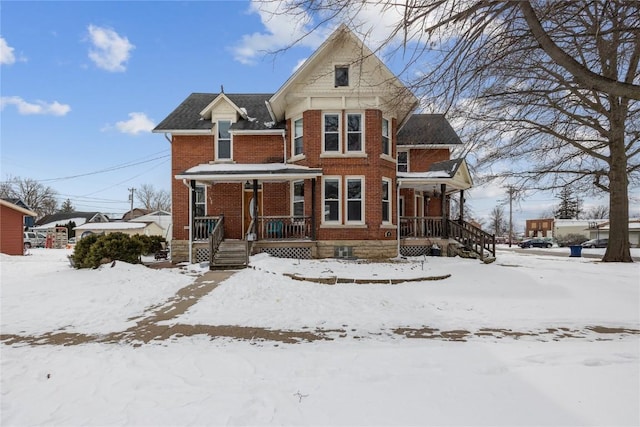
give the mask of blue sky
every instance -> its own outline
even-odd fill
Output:
[[[149,132],[192,92],[219,92],[222,84],[227,93],[275,92],[286,80],[301,61],[308,57],[331,30],[324,28],[295,47],[275,56],[265,53],[286,46],[301,33],[300,25],[287,17],[269,19],[248,1],[176,2],[103,2],[83,1],[57,2],[1,1],[0,6],[1,152],[0,179],[11,177],[32,178],[50,186],[59,193],[60,204],[69,197],[77,210],[98,211],[120,215],[129,209],[128,190],[148,183],[159,189],[170,189],[170,145],[162,135]],[[494,206],[506,197],[506,190],[490,185],[470,193],[468,200],[477,217],[486,217]],[[534,217],[559,202],[552,194],[545,194],[519,204],[515,212],[516,222],[523,225],[525,217]],[[365,18],[383,35],[384,17],[373,12]],[[590,201],[592,204],[608,204],[607,199]]]

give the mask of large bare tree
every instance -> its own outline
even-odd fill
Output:
[[[38,214],[38,219],[47,215],[55,213],[57,209],[56,191],[50,187],[30,178],[10,177],[0,184],[0,197],[5,198],[12,198],[19,199],[27,205],[32,210]]]
[[[424,108],[448,113],[456,122],[468,145],[467,151],[476,172],[487,179],[503,179],[511,186],[528,191],[557,189],[570,185],[584,193],[606,192],[609,196],[610,226],[609,243],[603,261],[631,262],[628,239],[629,185],[637,183],[640,166],[640,68],[640,2],[612,0],[557,1],[553,0],[519,1],[413,0],[402,1],[290,0],[277,12],[302,15],[310,28],[317,28],[322,23],[347,22],[365,38],[377,31],[358,16],[369,15],[372,8],[397,17],[389,30],[389,36],[372,48],[378,52],[402,52],[407,74],[409,84],[422,99]]]
[[[171,211],[171,198],[170,194],[167,190],[154,188],[154,186],[149,184],[143,184],[140,188],[135,190],[135,194],[138,201],[142,204],[144,208],[151,211],[160,210]]]

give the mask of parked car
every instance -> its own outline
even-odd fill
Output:
[[[522,248],[538,247],[541,248],[549,248],[553,246],[553,242],[543,239],[538,238],[535,238],[531,239],[526,239],[519,243],[519,246]]]
[[[29,231],[27,232],[23,232],[23,239],[24,247],[28,249],[32,247],[44,247],[46,240],[46,236],[40,233]]]
[[[608,244],[608,239],[592,239],[580,244],[584,248],[606,248]]]

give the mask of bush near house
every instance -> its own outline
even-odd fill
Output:
[[[569,233],[569,234],[558,236],[557,239],[558,246],[565,247],[575,245],[579,245],[589,239],[584,236],[585,235],[573,233]]]
[[[131,236],[118,232],[105,235],[90,235],[83,238],[76,244],[72,257],[73,265],[77,268],[95,268],[104,263],[118,260],[134,264],[141,263],[141,255],[153,252],[156,247],[162,247],[162,242],[165,238],[156,239],[145,236]]]

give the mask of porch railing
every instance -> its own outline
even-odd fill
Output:
[[[401,237],[406,238],[414,237],[415,238],[437,238],[443,236],[443,226],[442,217],[414,217],[402,216],[400,219],[400,233]]]
[[[257,239],[259,240],[303,239],[307,239],[311,238],[312,232],[312,224],[311,217],[270,216],[259,216],[256,222]]]
[[[221,215],[215,225],[209,237],[209,244],[210,250],[209,254],[210,258],[209,260],[212,265],[213,260],[222,240],[224,239],[224,216]]]
[[[479,255],[481,259],[485,259],[486,251],[495,257],[495,235],[490,234],[466,222],[461,222],[448,219],[449,237],[461,243],[468,249],[473,251]]]
[[[195,217],[193,222],[192,237],[193,241],[207,241],[212,233],[216,225],[223,216],[217,216],[215,217],[209,216],[205,217]]]

